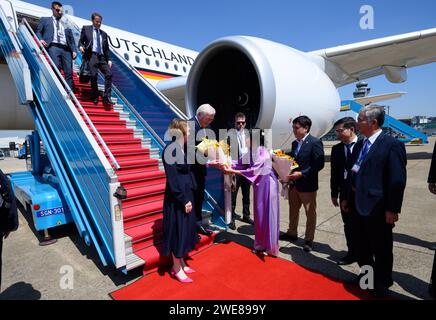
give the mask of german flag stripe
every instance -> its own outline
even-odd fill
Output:
[[[157,80],[169,79],[174,77],[178,77],[179,75],[172,74],[156,71],[145,69],[140,68],[136,68],[140,74],[146,78]]]

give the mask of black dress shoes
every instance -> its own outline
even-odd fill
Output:
[[[249,217],[244,217],[243,216],[242,221],[249,224],[254,225],[254,220]]]
[[[113,106],[114,104],[111,100],[107,99],[103,99],[103,104],[106,106]]]
[[[284,234],[279,235],[279,240],[285,241],[294,242],[298,240],[298,236],[293,236],[286,233],[282,233]]]
[[[203,226],[201,225],[197,225],[197,232],[200,234],[206,235],[208,236],[212,234],[213,233],[212,231],[207,229]]]
[[[338,265],[349,265],[355,262],[357,262],[357,261],[352,255],[348,254],[345,257],[338,261],[337,262]]]
[[[242,218],[241,217],[241,216],[235,213],[232,213],[232,219],[234,220]]]
[[[97,105],[99,101],[99,99],[98,98],[94,98],[93,101],[94,105]]]
[[[228,224],[228,227],[232,230],[236,230],[236,226],[234,222],[230,222],[232,223]]]
[[[303,250],[306,252],[311,252],[313,249],[313,242],[311,241],[306,241],[304,247],[303,245]]]

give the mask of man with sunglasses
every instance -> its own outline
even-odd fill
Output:
[[[229,225],[229,229],[236,230],[235,222],[235,218],[240,218],[235,212],[237,196],[240,187],[242,190],[243,214],[242,222],[243,221],[249,224],[254,224],[254,221],[250,217],[250,181],[243,177],[239,175],[235,175],[236,184],[235,185],[235,191],[232,192],[232,221]],[[246,155],[250,152],[247,143],[247,139],[249,135],[248,131],[245,129],[246,125],[246,117],[244,113],[240,112],[235,115],[235,128],[237,132],[236,134],[238,143],[238,157],[241,158]]]
[[[58,69],[62,69],[65,75],[65,79],[70,88],[74,90],[72,74],[72,61],[77,57],[77,47],[76,47],[73,35],[72,30],[67,27],[62,20],[63,14],[62,4],[56,1],[52,3],[51,7],[53,15],[50,17],[42,17],[37,27],[36,34],[42,44],[47,50],[49,55]]]

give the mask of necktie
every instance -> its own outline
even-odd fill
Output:
[[[295,157],[297,157],[301,148],[303,142],[299,143],[301,142],[297,141],[297,147],[295,153]]]
[[[57,43],[60,43],[60,26],[59,22],[60,24],[60,19],[57,18],[56,20],[57,36]]]
[[[97,53],[100,54],[101,54],[101,44],[99,32],[99,29],[96,29],[96,33],[97,49]]]
[[[360,156],[359,159],[359,163],[361,164],[365,158],[368,152],[371,145],[371,141],[370,143],[369,139],[366,139]]]
[[[353,143],[347,144],[345,145],[347,150],[346,159],[346,164],[345,168],[348,172],[351,168],[353,163],[352,162],[352,154],[351,149],[355,142],[351,142]]]

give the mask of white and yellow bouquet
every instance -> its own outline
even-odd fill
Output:
[[[214,139],[203,138],[202,142],[195,147],[206,156],[207,156],[210,161],[217,161],[221,164],[230,164],[230,147],[224,140],[218,141]]]
[[[286,182],[290,181],[289,180],[288,174],[289,176],[293,170],[298,168],[299,166],[298,164],[293,157],[290,156],[285,154],[283,150],[279,149],[273,151],[272,158],[273,160],[272,165],[274,169],[277,173],[282,181],[286,183]]]

